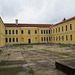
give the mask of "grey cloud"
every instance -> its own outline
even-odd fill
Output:
[[[64,18],[69,18],[75,16],[75,0],[1,0],[0,3],[0,13],[5,23],[6,22],[14,22],[12,21],[16,18],[18,18],[20,22],[27,23],[49,23],[47,24],[52,23],[50,24],[55,23],[62,21],[63,18],[66,17]]]

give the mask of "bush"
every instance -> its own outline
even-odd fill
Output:
[[[28,72],[33,75],[34,75],[34,71],[31,67]]]

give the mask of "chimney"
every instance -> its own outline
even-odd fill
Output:
[[[18,25],[18,19],[14,20],[16,21],[16,25]]]

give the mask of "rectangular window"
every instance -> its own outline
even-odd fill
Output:
[[[48,30],[46,30],[46,34],[48,34]]]
[[[8,42],[8,38],[5,38],[5,41]]]
[[[68,36],[66,34],[66,41],[68,41]]]
[[[48,42],[48,38],[47,36],[47,40]]]
[[[62,41],[64,41],[64,36],[62,36]]]
[[[63,31],[63,25],[62,27],[62,33]]]
[[[49,40],[50,42],[50,38],[49,36]]]
[[[16,38],[16,42],[18,42],[18,38]]]
[[[56,34],[57,32],[57,27],[56,29]]]
[[[59,42],[60,40],[60,35],[59,37]]]
[[[43,34],[43,30],[41,30],[41,34]]]
[[[67,26],[66,24],[65,29],[67,32]]]
[[[45,35],[45,31],[44,29],[44,33]]]
[[[24,33],[22,29],[21,32],[22,35]]]
[[[60,33],[60,26],[58,29]]]
[[[43,41],[43,37],[41,37],[41,41]]]
[[[16,30],[16,34],[18,34],[18,30]]]
[[[70,30],[72,30],[72,24],[70,24]]]
[[[49,29],[49,33],[50,35],[50,31]]]
[[[46,41],[45,37],[44,36],[44,41]]]
[[[11,38],[9,38],[9,42],[11,42]]]
[[[70,39],[72,42],[72,35],[70,35]]]
[[[13,42],[15,42],[15,38],[13,38]]]
[[[7,34],[7,30],[5,30],[5,34]]]
[[[11,34],[11,30],[9,30],[9,34]]]
[[[30,30],[28,30],[28,34],[31,34]]]
[[[37,34],[37,30],[35,30],[35,34]]]
[[[56,40],[57,42],[58,38],[56,35]]]
[[[14,30],[12,30],[12,34],[14,34]]]

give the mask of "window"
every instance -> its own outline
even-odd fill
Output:
[[[11,30],[9,30],[9,34],[11,34]]]
[[[30,30],[28,30],[28,34],[31,34]]]
[[[46,41],[45,37],[44,36],[44,41]]]
[[[48,38],[47,36],[47,40],[48,42]]]
[[[43,30],[41,30],[41,34],[43,34]]]
[[[44,29],[44,33],[45,35],[45,31]]]
[[[16,34],[18,34],[18,30],[16,30]]]
[[[22,35],[24,33],[22,29],[21,32]]]
[[[56,34],[57,32],[57,27],[56,29]]]
[[[63,31],[63,25],[62,27],[62,33]]]
[[[7,34],[7,30],[5,30],[5,34]]]
[[[70,39],[72,42],[72,35],[70,35]]]
[[[37,37],[35,37],[36,42],[37,41]]]
[[[72,30],[72,24],[70,24],[70,30]]]
[[[13,38],[13,42],[15,42],[15,38]]]
[[[46,30],[46,34],[48,34],[48,30]]]
[[[12,30],[12,34],[14,34],[14,30]]]
[[[35,34],[37,34],[37,30],[35,30]]]
[[[60,38],[61,38],[59,35],[59,40],[60,42]]]
[[[67,32],[67,24],[65,27],[65,28]]]
[[[50,42],[50,38],[49,36],[49,40]]]
[[[8,38],[5,38],[6,42],[8,42]]]
[[[60,33],[60,26],[58,29]]]
[[[62,41],[64,41],[64,36],[62,36]]]
[[[41,41],[43,41],[43,37],[41,37]]]
[[[68,36],[66,34],[66,41],[68,41]]]
[[[50,31],[49,29],[49,33],[50,35]]]
[[[58,38],[56,35],[56,40],[57,42]]]
[[[16,38],[16,42],[18,42],[18,38]]]
[[[11,42],[11,38],[9,38],[9,42]]]

